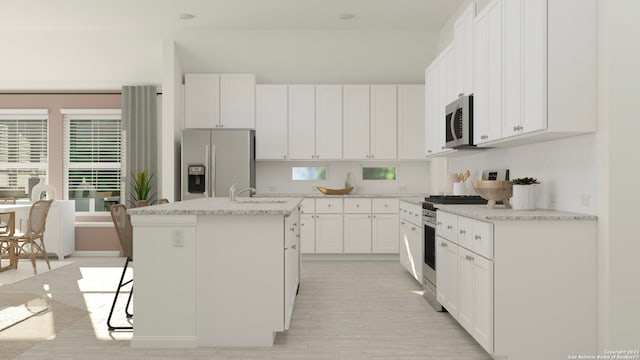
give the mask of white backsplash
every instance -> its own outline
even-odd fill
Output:
[[[595,134],[590,134],[569,138],[502,149],[498,148],[482,151],[459,157],[449,158],[448,173],[458,173],[470,169],[471,175],[468,185],[472,191],[472,181],[481,178],[482,170],[506,168],[510,170],[511,179],[519,177],[534,177],[541,181],[536,190],[536,207],[541,208],[590,214],[596,215],[597,183],[596,154]]]
[[[351,161],[346,162],[284,161],[256,161],[256,186],[258,194],[308,194],[319,193],[315,186],[321,186],[329,188],[344,188],[344,184],[347,173],[351,172],[351,182],[354,187],[353,193],[362,193],[373,194],[377,193],[424,194],[428,192],[430,179],[428,162],[374,162],[376,163]],[[291,181],[291,166],[327,166],[327,181]],[[362,181],[362,165],[371,166],[397,166],[397,181]]]

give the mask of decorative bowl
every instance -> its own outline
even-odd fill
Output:
[[[502,201],[507,209],[512,207],[508,199],[512,197],[512,183],[509,181],[487,180],[477,180],[473,182],[473,189],[484,199],[488,200],[487,207],[490,208],[495,208],[496,201]]]
[[[316,188],[322,193],[328,195],[344,195],[350,193],[353,189],[353,187],[349,187],[341,189],[331,189],[323,187],[317,186]]]

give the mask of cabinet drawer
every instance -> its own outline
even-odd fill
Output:
[[[457,215],[444,212],[438,210],[436,214],[437,214],[436,230],[436,234],[451,241],[457,242],[458,230],[458,217]]]
[[[422,208],[418,205],[406,203],[402,203],[402,205],[399,209],[400,218],[409,222],[416,224],[422,224],[422,218],[421,220],[422,212]]]
[[[493,224],[475,220],[473,220],[473,236],[469,239],[472,243],[471,249],[475,252],[491,260],[493,259]]]
[[[356,199],[344,199],[344,213],[358,213],[367,214],[371,213],[371,199],[367,198],[360,198]]]
[[[399,211],[399,200],[395,198],[374,198],[372,201],[373,206],[372,207],[372,213],[390,213],[397,214]]]
[[[300,207],[302,215],[303,214],[311,214],[315,213],[315,199],[313,198],[304,198],[302,202]]]
[[[457,244],[470,250],[472,249],[473,227],[474,220],[459,215],[458,220],[458,231],[457,240]]]
[[[322,198],[320,199],[316,199],[315,203],[316,213],[343,213],[343,204],[342,199],[328,199]]]

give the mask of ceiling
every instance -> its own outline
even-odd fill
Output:
[[[185,30],[375,30],[417,30],[438,31],[465,0],[101,0],[0,0],[0,30],[83,31],[147,31],[170,32]],[[196,15],[192,20],[180,20],[179,15],[185,13]],[[350,20],[338,19],[342,14],[354,14],[354,18]]]

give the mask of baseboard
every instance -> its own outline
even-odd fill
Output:
[[[197,348],[197,336],[136,336],[135,333],[130,343],[132,348]]]
[[[305,261],[399,261],[399,254],[302,254],[302,260]]]
[[[120,251],[75,251],[72,255],[72,256],[81,257],[118,257],[122,256]]]

